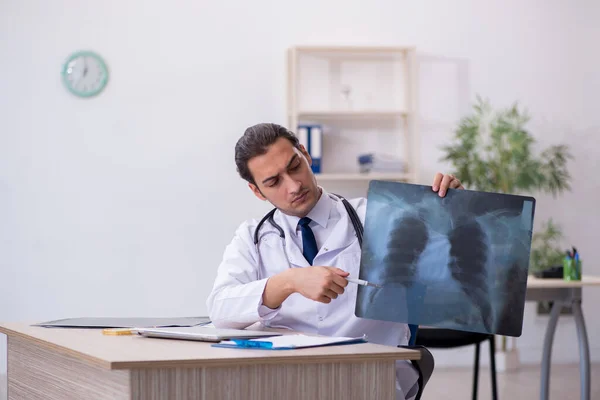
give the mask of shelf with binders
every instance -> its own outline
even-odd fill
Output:
[[[313,122],[309,123],[300,123],[297,133],[300,142],[307,150],[312,159],[312,169],[319,181],[338,181],[353,182],[357,184],[372,180],[382,180],[408,182],[416,181],[415,173],[410,169],[411,161],[401,156],[410,145],[404,141],[398,141],[396,135],[390,133],[390,129],[396,129],[394,124],[376,127],[367,123],[364,127],[359,124],[337,125],[332,126]]]

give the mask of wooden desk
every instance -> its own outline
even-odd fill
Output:
[[[8,400],[63,399],[167,399],[171,400],[194,399],[330,399],[334,398],[355,399],[395,399],[395,360],[419,359],[418,351],[378,345],[369,343],[282,351],[228,349],[211,347],[210,343],[174,340],[144,338],[136,336],[107,336],[96,330],[65,329],[33,327],[26,324],[7,323],[0,325],[0,332],[8,335]]]
[[[582,281],[565,281],[561,279],[540,279],[532,276],[528,276],[526,301],[552,301],[553,303],[548,324],[545,335],[542,358],[541,385],[540,396],[541,400],[548,400],[552,345],[561,308],[565,305],[572,307],[578,335],[580,363],[581,400],[590,400],[590,359],[588,338],[581,306],[582,298],[582,287],[589,286],[600,286],[600,277],[587,276],[583,275]]]

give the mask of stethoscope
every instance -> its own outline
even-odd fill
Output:
[[[341,200],[350,218],[358,239],[359,245],[362,249],[363,230],[363,226],[356,211],[346,199],[340,195],[334,194],[337,198]],[[254,243],[258,250],[259,236],[261,227],[263,226],[265,222],[269,222],[279,233],[279,235],[283,242],[285,241],[285,234],[282,228],[274,220],[274,214],[278,208],[274,208],[261,219],[256,228],[254,234]],[[284,248],[285,253],[285,245]]]

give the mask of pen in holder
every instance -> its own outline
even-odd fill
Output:
[[[566,281],[580,281],[582,274],[582,262],[576,249],[573,247],[572,251],[568,251],[563,261],[563,279]]]

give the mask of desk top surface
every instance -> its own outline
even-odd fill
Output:
[[[534,277],[530,275],[527,282],[527,289],[541,289],[564,288],[578,288],[588,286],[600,286],[600,277],[594,276],[584,275],[581,281],[566,281],[560,278],[554,279],[543,279]]]
[[[72,329],[35,327],[25,323],[0,323],[0,332],[12,337],[32,341],[49,349],[81,359],[109,369],[120,369],[158,367],[206,367],[248,364],[341,362],[376,360],[410,360],[419,358],[419,351],[368,343],[277,351],[269,350],[216,348],[207,342],[146,338],[135,335],[125,336],[103,335],[100,329]]]

